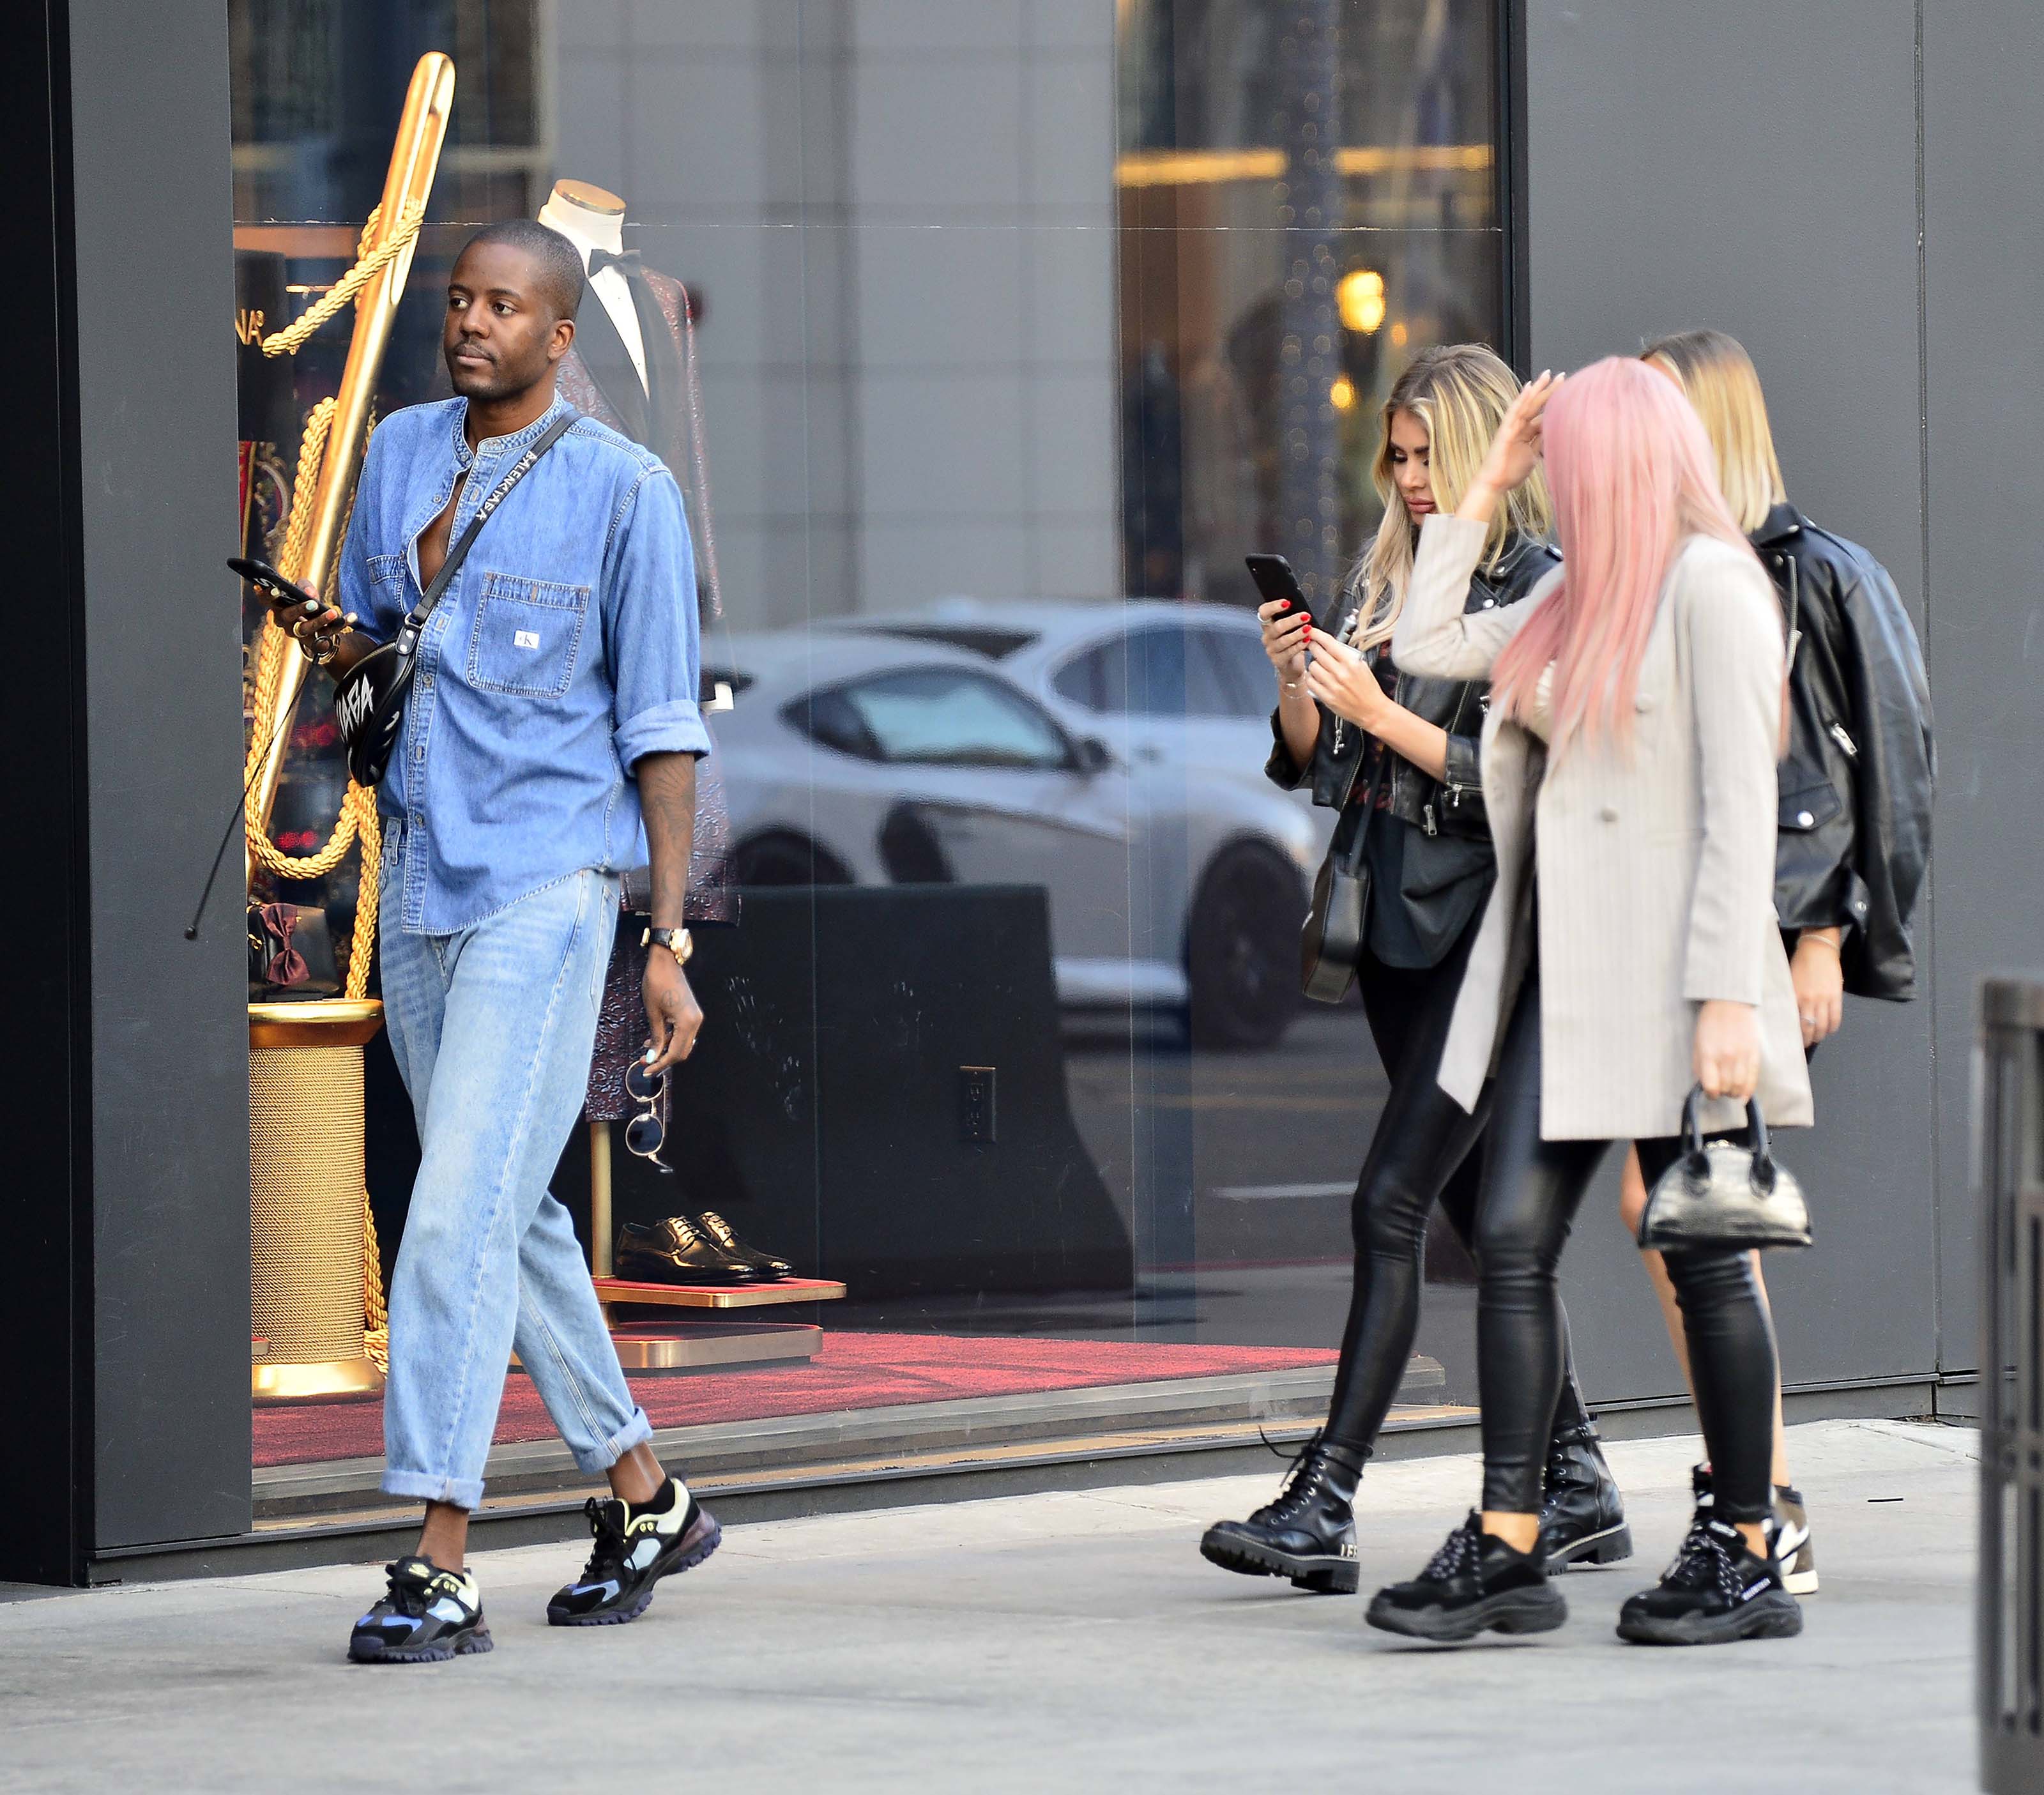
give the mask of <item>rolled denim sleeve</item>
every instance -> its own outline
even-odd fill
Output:
[[[662,467],[642,475],[621,505],[606,559],[607,616],[616,694],[613,739],[620,763],[628,771],[647,754],[681,752],[705,756],[712,745],[699,712],[699,625],[692,545],[678,486],[670,473]]]

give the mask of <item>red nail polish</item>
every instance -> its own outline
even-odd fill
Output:
[[[1279,601],[1279,608],[1281,611],[1287,610],[1290,608],[1289,601]]]

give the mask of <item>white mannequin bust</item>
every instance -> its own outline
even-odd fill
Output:
[[[586,271],[592,249],[600,248],[614,255],[621,252],[624,202],[616,195],[590,183],[564,179],[556,182],[537,220],[569,239],[579,252]],[[590,279],[590,286],[623,339],[644,389],[647,386],[645,349],[640,325],[624,275],[615,267],[608,267]]]

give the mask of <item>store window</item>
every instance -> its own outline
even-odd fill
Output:
[[[595,1088],[555,1178],[600,1275],[615,1272],[617,1231],[679,1217],[736,1265],[662,1290],[639,1278],[602,1285],[639,1399],[690,1464],[736,1474],[1143,1428],[1160,1439],[1232,1437],[1319,1414],[1348,1294],[1348,1197],[1385,1087],[1360,1015],[1297,997],[1296,930],[1327,819],[1262,778],[1273,691],[1241,556],[1284,552],[1316,590],[1335,581],[1377,521],[1368,471],[1383,394],[1426,343],[1499,336],[1502,296],[1493,0],[985,0],[946,7],[904,0],[640,0],[628,7],[463,0],[393,10],[322,0],[235,0],[231,6],[245,546],[272,561],[290,555],[307,420],[339,390],[359,317],[348,307],[290,354],[263,353],[357,259],[421,56],[451,59],[452,110],[365,422],[448,394],[438,332],[451,257],[482,223],[542,215],[636,254],[652,308],[632,314],[672,385],[629,355],[624,317],[593,287],[582,302],[581,402],[675,467],[695,535],[720,863],[738,901],[698,932],[703,1044],[674,1086],[666,1173],[628,1148],[622,1093]],[[296,1328],[317,1297],[352,1329],[356,1297],[298,1280],[269,1293],[274,1338],[256,1341],[257,1512],[267,1526],[373,1506],[381,1432],[374,1380],[336,1392],[283,1374],[355,1351]],[[362,918],[359,859],[311,869],[351,801],[323,681],[277,717],[250,606],[250,729],[289,725],[257,897],[291,911],[307,974],[273,1001],[348,990]],[[364,1324],[402,1242],[415,1142],[388,1049],[368,1044],[363,1134],[372,1220]],[[1404,1401],[1419,1409],[1474,1398],[1466,1270],[1443,1244]],[[499,1489],[576,1486],[528,1380],[513,1370],[498,1424]],[[793,1276],[740,1276],[747,1250]]]

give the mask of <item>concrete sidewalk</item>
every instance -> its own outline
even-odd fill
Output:
[[[1791,1455],[1812,1515],[1823,1583],[1800,1640],[1679,1652],[1625,1647],[1611,1630],[1619,1601],[1658,1573],[1685,1523],[1690,1442],[1673,1438],[1614,1447],[1640,1550],[1632,1563],[1566,1578],[1573,1618],[1560,1633],[1454,1651],[1412,1647],[1366,1628],[1360,1600],[1304,1597],[1274,1581],[1230,1578],[1197,1557],[1203,1524],[1268,1499],[1278,1475],[972,1502],[734,1528],[709,1566],[667,1585],[640,1624],[586,1632],[547,1628],[544,1599],[579,1563],[579,1553],[555,1546],[478,1558],[496,1653],[439,1666],[363,1669],[342,1661],[348,1624],[381,1588],[368,1566],[96,1592],[0,1605],[0,1790],[558,1790],[641,1785],[734,1790],[1270,1789],[1300,1786],[1404,1791],[1967,1791],[1975,1787],[1969,1677],[1977,1436],[1938,1426],[1831,1421],[1792,1430]],[[1475,1462],[1458,1456],[1374,1467],[1365,1485],[1363,1589],[1415,1572],[1476,1494]]]

